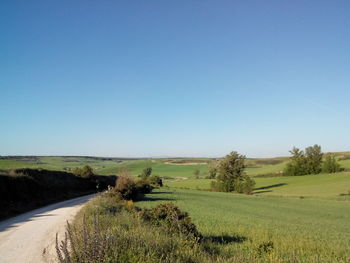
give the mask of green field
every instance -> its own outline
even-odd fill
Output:
[[[19,157],[15,159],[2,159],[0,156],[0,169],[4,170],[22,168],[39,168],[51,170],[62,170],[69,171],[77,167],[81,167],[85,165],[89,165],[94,168],[95,173],[103,175],[116,175],[120,169],[127,169],[132,176],[136,176],[141,173],[145,167],[153,167],[153,173],[162,177],[171,179],[195,178],[194,171],[199,168],[201,178],[206,178],[208,169],[208,163],[212,159],[199,158],[155,159],[133,159],[111,158],[85,157],[31,157],[27,158]],[[282,157],[280,158],[248,159],[246,173],[251,176],[272,175],[278,175],[284,168],[289,158]],[[350,159],[339,162],[345,168],[350,169]],[[336,153],[340,157],[349,153]]]
[[[131,176],[136,176],[140,174],[145,167],[153,167],[153,174],[168,178],[189,178],[194,177],[194,170],[199,169],[203,177],[207,171],[208,167],[206,163],[209,159],[185,159],[190,164],[182,163],[184,159],[153,159],[133,160],[117,159],[105,160],[97,158],[77,157],[37,157],[35,158],[27,159],[19,158],[16,160],[8,160],[0,159],[0,169],[4,170],[22,168],[39,168],[51,170],[61,170],[70,171],[77,167],[82,167],[85,165],[89,165],[93,168],[95,173],[102,175],[116,175],[120,169],[127,169]],[[171,164],[175,161],[180,163]]]
[[[344,172],[345,173],[299,176],[289,177],[285,176],[261,178],[255,178],[256,184],[254,192],[254,195],[286,196],[299,197],[307,196],[322,197],[330,197],[338,196],[342,194],[348,194],[350,190],[350,173]],[[170,181],[166,182],[166,185],[171,187],[192,189],[209,190],[210,188],[211,179],[190,179],[188,180]]]
[[[88,165],[94,168],[95,173],[103,175],[115,175],[121,170],[127,170],[131,176],[137,176],[146,167],[153,167],[153,174],[162,176],[166,186],[146,196],[144,201],[136,203],[137,206],[147,207],[154,206],[161,202],[175,202],[182,209],[188,212],[204,236],[220,239],[224,244],[219,245],[220,254],[239,255],[244,255],[248,258],[256,258],[260,246],[272,241],[273,247],[272,252],[262,256],[264,262],[290,262],[292,258],[297,262],[350,262],[350,221],[348,217],[350,213],[350,172],[289,177],[285,176],[278,176],[288,162],[288,158],[254,159],[248,159],[246,173],[254,177],[256,183],[254,191],[252,196],[227,193],[209,192],[211,179],[206,179],[209,159],[133,159],[73,157],[35,157],[31,158],[20,158],[16,160],[0,159],[0,169],[31,168],[39,168],[70,171],[77,167]],[[350,159],[340,161],[343,168],[350,169]],[[200,169],[200,179],[195,179],[194,173],[196,169]],[[337,157],[342,157],[344,153],[339,153]]]
[[[245,253],[249,255],[256,253],[258,246],[269,241],[273,242],[273,252],[268,255],[267,262],[287,262],[286,259],[295,258],[300,262],[350,262],[350,222],[349,218],[350,212],[350,198],[345,196],[339,200],[311,198],[282,198],[258,196],[252,196],[174,188],[163,188],[147,196],[147,200],[137,203],[140,207],[150,207],[163,202],[174,202],[182,209],[188,212],[202,233],[206,236],[224,236],[229,241],[221,249],[230,253]]]

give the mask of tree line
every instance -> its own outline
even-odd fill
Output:
[[[290,152],[292,154],[291,161],[289,162],[284,170],[284,175],[289,176],[297,176],[313,174],[326,173],[335,173],[343,170],[342,169],[336,158],[333,154],[327,154],[324,159],[324,154],[322,153],[321,146],[316,144],[313,146],[308,147],[303,151],[298,148],[294,147]]]

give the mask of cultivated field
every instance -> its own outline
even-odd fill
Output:
[[[349,194],[350,188],[350,172],[344,172],[342,173],[299,176],[288,176],[255,178],[256,183],[254,193],[254,195],[281,196],[304,197],[308,196],[325,197],[335,197],[346,194]],[[169,181],[166,184],[167,186],[179,188],[205,190],[210,190],[210,184],[214,179],[187,179],[189,180]]]
[[[77,167],[82,167],[88,165],[94,168],[95,173],[103,175],[116,175],[121,170],[126,168],[132,177],[140,174],[145,167],[152,167],[153,173],[167,179],[172,179],[195,178],[194,172],[197,168],[200,172],[200,177],[203,178],[207,176],[208,164],[212,159],[199,158],[154,159],[136,159],[114,158],[84,157],[18,157],[9,159],[4,157],[0,157],[0,170],[16,169],[21,168],[39,168],[53,170],[69,171]],[[246,173],[251,176],[279,176],[289,159],[282,156],[282,158],[248,159]],[[344,168],[350,169],[350,158],[345,160],[341,160],[340,163]],[[350,153],[336,153],[339,158],[348,157]]]
[[[143,207],[150,207],[163,202],[175,202],[180,208],[189,213],[201,232],[206,236],[221,237],[222,241],[221,250],[233,254],[239,254],[248,257],[256,255],[261,244],[269,244],[273,247],[266,257],[266,262],[289,262],[294,258],[299,260],[293,262],[350,262],[350,222],[348,216],[350,212],[350,196],[344,196],[337,199],[313,198],[283,198],[256,196],[250,196],[234,194],[172,188],[158,189],[152,194],[147,195],[147,200],[136,204]]]
[[[212,179],[206,179],[209,165],[211,159],[133,159],[74,157],[29,157],[31,158],[0,159],[0,169],[11,169],[28,167],[70,171],[77,167],[90,165],[96,174],[112,175],[126,169],[130,175],[136,177],[146,167],[152,167],[154,175],[158,175],[162,177],[166,187],[156,189],[153,194],[148,194],[144,200],[134,204],[140,207],[152,207],[163,202],[174,202],[183,210],[188,212],[201,233],[213,241],[211,251],[217,250],[218,255],[228,257],[234,256],[247,259],[260,259],[257,262],[350,262],[350,222],[348,217],[350,213],[350,172],[346,171],[333,174],[324,174],[300,176],[280,176],[288,160],[287,158],[256,159],[248,159],[246,172],[253,177],[256,183],[253,195],[213,192],[209,191]],[[350,169],[350,161],[347,157],[349,153],[336,153],[343,168]],[[195,172],[198,168],[199,172],[199,178],[195,180]]]

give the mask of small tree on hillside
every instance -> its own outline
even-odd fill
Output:
[[[330,155],[327,155],[324,161],[322,168],[322,172],[327,173],[335,173],[341,171],[341,167],[337,160],[336,159],[334,155],[328,154]]]
[[[199,169],[195,169],[194,172],[195,178],[198,179],[200,174],[200,170]]]
[[[298,176],[307,174],[307,163],[304,152],[301,150],[295,147],[293,147],[293,148],[290,152],[292,155],[291,160],[287,165],[284,171],[284,174],[288,176]]]
[[[236,191],[242,193],[248,193],[248,194],[252,193],[253,187],[255,182],[244,173],[245,165],[245,156],[241,155],[236,152],[232,152],[224,158],[219,164],[217,168],[217,182],[212,182],[212,190],[228,192]]]
[[[305,150],[306,165],[307,169],[307,174],[317,174],[321,172],[322,168],[322,162],[323,154],[321,150],[321,146],[320,146],[316,144],[313,146],[307,147]]]
[[[87,165],[82,168],[75,168],[73,172],[74,174],[84,178],[90,178],[94,176],[93,169],[93,168]]]
[[[208,169],[208,178],[211,179],[215,179],[217,174],[217,170],[218,162],[219,161],[214,160],[210,161]]]

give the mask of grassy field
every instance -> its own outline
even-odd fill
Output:
[[[174,188],[163,188],[147,196],[147,200],[136,204],[142,207],[151,207],[161,202],[174,202],[182,209],[188,212],[202,233],[206,236],[224,236],[221,250],[231,253],[244,253],[248,255],[256,253],[260,245],[272,241],[273,245],[272,253],[267,254],[266,262],[284,262],[288,259],[294,258],[301,262],[350,262],[350,222],[348,216],[350,212],[349,197],[345,196],[340,200],[309,198],[282,198],[259,196],[251,196]]]
[[[206,159],[186,159],[187,163],[182,160],[184,159],[150,159],[136,160],[114,159],[106,160],[97,158],[81,157],[36,157],[34,158],[19,158],[14,160],[0,159],[0,170],[16,169],[21,168],[39,168],[51,170],[61,170],[69,171],[77,167],[82,167],[85,165],[90,165],[96,173],[103,175],[116,175],[120,169],[127,169],[132,176],[136,176],[141,173],[145,167],[153,167],[153,174],[159,175],[163,177],[176,178],[189,178],[194,177],[194,170],[199,169],[202,175],[206,174],[207,168]]]
[[[15,159],[4,159],[0,158],[0,168],[5,170],[21,168],[39,168],[53,170],[69,171],[77,167],[81,167],[85,165],[89,165],[94,168],[95,172],[102,175],[116,175],[120,169],[127,169],[131,175],[136,176],[141,173],[145,167],[152,167],[154,174],[159,175],[164,178],[171,178],[175,179],[188,178],[195,178],[194,171],[200,169],[200,177],[204,178],[207,174],[208,167],[208,163],[212,159],[199,158],[155,159],[132,159],[108,158],[80,157],[31,157],[23,158],[19,157]],[[274,174],[281,173],[289,159],[281,156],[281,158],[249,159],[247,161],[248,168],[246,170],[247,174],[254,177],[259,175]],[[350,169],[350,158],[339,162],[345,168]],[[339,158],[349,153],[337,153]]]
[[[331,174],[325,174],[289,177],[285,176],[277,177],[255,178],[256,184],[254,192],[255,195],[286,196],[291,196],[296,197],[305,196],[334,197],[343,194],[348,194],[350,190],[350,173],[344,172],[345,173]],[[168,181],[167,180],[166,185],[171,187],[204,190],[209,190],[210,188],[211,179],[188,179],[190,180]]]
[[[204,191],[210,189],[211,179],[203,179],[206,175],[209,159],[151,159],[133,160],[110,158],[66,157],[34,157],[30,158],[20,158],[16,160],[0,159],[0,169],[10,169],[27,167],[69,171],[77,167],[88,165],[94,168],[95,173],[103,175],[111,175],[116,174],[122,169],[127,169],[132,176],[137,176],[146,167],[153,167],[153,174],[162,176],[167,186],[148,195],[144,201],[136,203],[137,206],[148,207],[164,202],[174,202],[190,214],[202,234],[217,240],[220,255],[239,255],[245,258],[256,258],[259,253],[258,258],[262,258],[262,262],[293,262],[350,262],[350,222],[348,218],[350,211],[350,172],[289,177],[276,176],[285,166],[289,159],[283,158],[259,159],[248,159],[247,164],[247,174],[255,177],[256,185],[252,196]],[[350,170],[350,159],[340,160],[341,166]],[[200,179],[195,179],[194,173],[196,169],[200,170]],[[265,246],[272,250],[267,253],[260,251]],[[258,177],[271,173],[274,177]],[[345,156],[340,153],[337,158]]]

